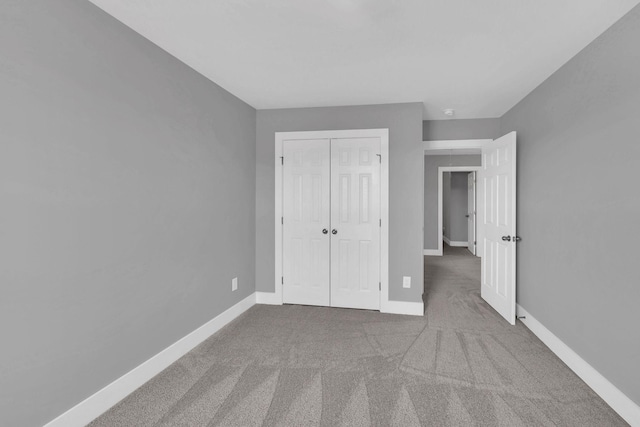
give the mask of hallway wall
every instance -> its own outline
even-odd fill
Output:
[[[500,135],[500,118],[489,118],[487,119],[459,119],[437,120],[427,120],[423,121],[423,141],[446,140],[477,139],[497,139]]]

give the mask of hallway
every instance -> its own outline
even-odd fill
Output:
[[[410,358],[412,364],[404,363],[404,369],[433,381],[452,395],[471,397],[478,415],[485,414],[481,425],[531,425],[596,426],[627,425],[622,419],[520,322],[512,327],[480,297],[480,258],[473,256],[465,247],[454,247],[444,244],[442,257],[425,256],[425,314],[427,326],[409,352],[428,356],[424,359]]]

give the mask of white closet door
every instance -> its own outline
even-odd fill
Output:
[[[284,162],[283,173],[283,303],[329,306],[330,302],[330,165],[330,140],[325,139],[317,140],[288,140],[283,143]]]
[[[380,306],[380,264],[380,138],[375,138],[331,139],[331,302],[331,306],[379,310]]]
[[[516,310],[516,165],[516,133],[512,132],[486,145],[482,150],[482,168],[479,174],[481,184],[479,189],[482,202],[482,225],[481,297],[511,324],[515,324]]]

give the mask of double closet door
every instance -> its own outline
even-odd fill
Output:
[[[287,140],[283,142],[283,257],[283,303],[368,309],[379,310],[380,304],[380,138],[329,139]]]

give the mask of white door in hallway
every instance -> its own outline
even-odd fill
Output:
[[[330,172],[330,146],[328,138],[317,140],[288,140],[283,143],[283,155],[286,160],[283,164],[283,258],[283,303],[328,306],[330,302]]]
[[[476,255],[476,173],[471,171],[468,175],[468,190],[467,195],[468,199],[467,208],[468,212],[467,216],[468,228],[468,249],[472,254]]]
[[[479,182],[480,218],[482,222],[480,242],[482,246],[481,277],[481,297],[511,324],[515,324],[516,316],[516,158],[516,133],[512,132],[486,145],[482,150],[482,167],[479,173]]]
[[[346,139],[331,139],[331,306],[380,310],[380,150],[380,138],[344,138]]]

